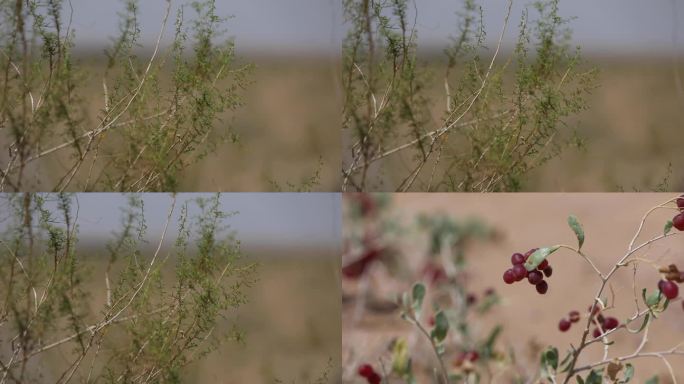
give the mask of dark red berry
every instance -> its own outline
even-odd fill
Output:
[[[570,312],[569,313],[569,320],[573,323],[575,323],[579,321],[580,319],[580,315],[579,311],[574,310]]]
[[[593,338],[597,338],[601,336],[601,333],[599,329],[597,328],[595,329],[594,329],[592,334]]]
[[[466,301],[468,305],[472,305],[476,303],[477,299],[476,295],[471,293],[466,296]]]
[[[662,281],[658,284],[660,290],[667,299],[671,300],[677,297],[678,295],[678,288],[677,284],[671,281],[660,280]]]
[[[553,270],[551,266],[549,266],[544,269],[543,270],[544,275],[547,277],[551,277]]]
[[[536,289],[539,294],[546,294],[546,293],[548,290],[548,285],[546,281],[543,280],[537,284],[536,285]]]
[[[366,378],[367,382],[370,384],[381,384],[382,380],[381,376],[378,374],[374,372],[374,373],[367,377]]]
[[[511,284],[515,282],[516,281],[516,277],[514,272],[513,269],[509,269],[505,271],[503,275],[503,279],[506,284]]]
[[[683,195],[678,198],[677,198],[676,202],[677,206],[680,210],[684,210],[684,195]]]
[[[531,255],[538,250],[538,248],[534,248],[530,250],[524,254],[524,255],[526,259]]]
[[[559,323],[558,327],[561,332],[565,332],[569,330],[571,325],[571,323],[569,320],[565,319],[561,319]]]
[[[374,371],[373,367],[369,364],[364,364],[358,367],[358,374],[363,377],[367,378],[376,372]]]
[[[680,231],[684,231],[684,212],[677,215],[672,219],[673,225],[674,227]]]
[[[527,277],[528,272],[525,268],[525,267],[519,264],[512,267],[512,270],[515,276],[516,281],[519,281]]]
[[[596,316],[600,311],[601,309],[599,305],[595,305],[593,311],[592,315]],[[590,311],[592,310],[592,306],[589,306],[587,310]]]
[[[539,283],[543,280],[543,276],[541,272],[535,270],[528,273],[528,280],[530,284],[535,285]]]
[[[525,256],[520,253],[514,253],[511,257],[511,262],[513,265],[522,264],[525,262]]]
[[[464,360],[466,360],[474,363],[475,362],[479,359],[479,353],[476,351],[468,351],[464,356]]]
[[[544,259],[538,266],[537,269],[541,271],[542,271],[548,267],[549,267],[549,264],[548,260]]]
[[[606,317],[603,322],[602,326],[604,330],[611,330],[617,328],[619,325],[619,321],[614,317]]]

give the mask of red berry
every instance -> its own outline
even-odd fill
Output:
[[[604,330],[608,331],[617,328],[619,325],[619,321],[614,317],[606,317],[603,322],[602,326]]]
[[[534,248],[532,249],[527,252],[526,252],[524,256],[527,258],[531,255],[538,250],[538,248]]]
[[[479,353],[476,351],[469,351],[464,355],[464,359],[474,363],[475,362],[479,359]]]
[[[528,273],[528,280],[530,284],[535,285],[539,283],[543,280],[543,276],[541,272],[535,270]]]
[[[546,277],[550,277],[552,275],[553,271],[552,267],[550,266],[549,266],[544,269],[543,268],[543,272]]]
[[[514,272],[513,269],[509,269],[505,271],[503,275],[503,279],[506,284],[511,284],[515,282],[516,281],[516,277]]]
[[[570,312],[569,313],[569,320],[573,323],[575,323],[579,321],[580,319],[580,315],[579,311],[574,310]]]
[[[684,195],[681,195],[678,199],[677,197],[676,203],[677,207],[681,210],[684,210]]]
[[[564,318],[560,320],[558,327],[561,332],[565,332],[569,330],[571,325],[571,322],[568,320]]]
[[[476,295],[471,293],[466,296],[466,301],[468,305],[472,305],[476,303],[477,299]]]
[[[358,374],[363,377],[367,378],[376,372],[374,371],[373,367],[369,364],[364,364],[358,367]]]
[[[597,328],[595,329],[594,329],[592,334],[593,338],[597,338],[601,336],[601,333],[599,329]]]
[[[374,372],[374,373],[367,377],[366,378],[367,382],[370,384],[381,384],[382,380],[382,379],[379,374],[378,374]]]
[[[514,266],[513,266],[512,270],[515,276],[516,281],[519,281],[527,277],[528,272],[525,268],[525,267],[519,264]]]
[[[546,294],[546,293],[548,290],[548,285],[546,281],[543,280],[537,284],[536,285],[536,289],[539,294]]]
[[[684,212],[677,215],[672,219],[673,225],[676,229],[680,231],[684,231]]]
[[[593,307],[594,308],[593,311],[592,315],[596,316],[600,311],[601,310],[600,305],[599,306],[598,304]],[[592,306],[589,306],[587,310],[590,311],[592,310]]]
[[[545,269],[549,266],[549,264],[548,260],[544,259],[538,266],[537,269],[541,271]]]
[[[522,264],[525,262],[525,256],[520,253],[514,253],[511,257],[511,262],[513,265]]]
[[[678,287],[674,282],[661,280],[658,285],[660,290],[667,299],[671,300],[677,297],[678,295]]]

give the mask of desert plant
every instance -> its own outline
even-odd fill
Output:
[[[412,190],[485,191],[518,190],[523,186],[525,174],[556,156],[568,145],[581,143],[564,119],[585,108],[584,97],[593,87],[593,70],[582,70],[579,48],[573,49],[568,45],[570,33],[566,19],[558,15],[558,0],[534,2],[537,18],[530,17],[526,9],[522,15],[516,44],[506,59],[502,42],[508,29],[512,2],[508,2],[506,16],[495,49],[487,51],[481,7],[473,0],[466,0],[464,10],[458,14],[458,30],[451,46],[445,48],[444,101],[437,102],[430,97],[430,67],[420,62],[415,17],[411,0],[346,0],[344,4],[350,31],[344,45],[343,81],[345,92],[343,127],[348,141],[343,169],[343,191],[381,189],[404,191]]]
[[[79,224],[77,199],[68,195],[17,194],[5,196],[6,208],[3,212],[4,229],[0,242],[0,383],[22,383],[44,380],[57,383],[84,382],[167,383],[182,381],[182,368],[206,355],[227,339],[242,341],[243,335],[227,315],[247,302],[247,290],[255,281],[255,264],[244,261],[237,240],[229,233],[225,222],[229,215],[219,210],[219,196],[183,203],[178,216],[175,196],[157,243],[150,246],[147,242],[145,211],[141,198],[131,196],[129,205],[123,212],[121,226],[104,249],[105,254],[91,255],[78,241]],[[165,245],[174,217],[178,217],[178,233],[172,246]],[[199,214],[189,215],[190,204],[197,204]],[[48,364],[50,357],[61,356],[57,364]],[[93,263],[92,257],[100,258],[103,262]]]
[[[595,259],[584,249],[585,233],[578,219],[571,214],[567,222],[576,235],[578,242],[577,246],[561,244],[532,250],[523,256],[511,259],[514,267],[504,272],[504,279],[508,285],[527,277],[531,284],[530,275],[548,263],[548,257],[561,250],[571,252],[588,264],[595,273],[599,283],[595,295],[587,300],[588,307],[586,311],[574,310],[559,322],[559,331],[566,332],[584,317],[584,325],[580,325],[581,332],[578,342],[572,345],[562,358],[557,347],[549,347],[542,353],[540,370],[536,380],[562,383],[566,384],[575,379],[580,383],[628,383],[635,373],[634,361],[643,358],[659,358],[667,368],[673,382],[677,382],[674,369],[668,360],[669,356],[684,355],[683,340],[663,351],[645,351],[649,330],[664,311],[672,310],[671,302],[679,299],[679,284],[684,282],[684,273],[680,272],[676,264],[657,266],[657,261],[645,254],[651,245],[678,234],[684,229],[684,195],[668,200],[649,209],[641,219],[625,253],[617,258],[608,271],[602,271],[596,266]],[[633,269],[633,296],[634,310],[632,315],[621,321],[606,312],[616,307],[616,295],[610,284],[616,273],[625,268]],[[641,240],[646,223],[653,213],[661,210],[672,210],[676,212],[675,216],[664,224],[664,230],[660,233],[647,236],[647,240]],[[640,337],[633,352],[622,356],[610,356],[611,347],[617,342],[616,338],[619,333],[636,335]],[[636,279],[636,271],[641,266],[654,266],[661,276],[661,280],[652,282],[652,289],[640,286]],[[579,363],[581,355],[588,347],[600,343],[603,347],[603,358],[587,363]],[[513,268],[519,269],[521,273],[512,280]],[[647,383],[658,383],[658,376],[653,376]],[[536,290],[543,295],[547,292],[545,288]]]
[[[360,322],[364,309],[358,307],[365,305],[378,287],[384,285],[397,286],[384,279],[374,285],[368,282],[378,270],[377,265],[384,265],[393,279],[403,281],[419,279],[407,292],[399,294],[391,309],[413,326],[413,331],[387,341],[387,354],[370,357],[350,352],[355,360],[346,362],[347,378],[355,377],[372,384],[395,382],[417,383],[432,375],[432,368],[425,368],[426,361],[436,361],[435,381],[445,383],[474,382],[484,376],[493,379],[492,373],[480,368],[503,361],[507,355],[496,345],[502,329],[499,325],[486,330],[474,324],[499,303],[499,295],[491,288],[478,295],[470,289],[468,275],[469,260],[467,253],[469,245],[478,240],[494,240],[496,233],[478,220],[457,221],[444,215],[419,215],[415,226],[398,229],[382,224],[389,216],[389,198],[385,195],[350,194],[348,208],[350,217],[345,239],[348,245],[343,256],[343,274],[347,280],[358,280],[360,288],[352,328]],[[393,235],[398,231],[402,233],[401,238],[413,242],[425,240],[427,248],[421,265],[415,265],[416,257],[401,249],[398,238]],[[432,351],[428,353],[422,349],[422,345],[429,345]]]
[[[222,37],[225,19],[216,14],[215,0],[193,1],[179,8],[175,16],[172,45],[164,46],[173,4],[167,0],[161,26],[153,47],[141,52],[138,0],[126,0],[120,16],[120,32],[106,51],[104,73],[96,76],[88,71],[88,67],[74,52],[75,31],[71,23],[73,9],[70,2],[59,0],[41,0],[19,1],[1,0],[0,9],[0,125],[3,129],[4,156],[0,176],[0,190],[80,191],[103,190],[130,191],[172,191],[178,188],[179,177],[189,165],[214,151],[218,143],[237,140],[237,134],[224,122],[217,124],[225,112],[241,106],[240,91],[247,83],[248,66],[236,67],[233,41]],[[102,90],[100,102],[84,99],[91,77]],[[50,173],[50,178],[35,177],[44,166]],[[98,105],[98,116],[91,116],[87,110]],[[189,8],[195,13],[194,17],[185,16]]]

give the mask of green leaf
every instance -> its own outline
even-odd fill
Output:
[[[415,283],[412,288],[412,300],[411,305],[413,310],[417,317],[419,317],[423,302],[425,296],[426,290],[425,286],[421,283]]]
[[[628,363],[627,363],[625,367],[624,379],[621,381],[619,382],[623,384],[630,382],[629,381],[633,378],[634,372],[634,368],[632,364]]]
[[[448,320],[444,312],[440,310],[435,316],[435,325],[431,333],[431,338],[439,343],[445,339],[448,332],[449,326]]]
[[[665,225],[664,228],[664,235],[667,235],[671,230],[673,226],[673,222],[672,220],[668,220]]]
[[[583,229],[576,216],[572,215],[571,214],[568,218],[568,223],[571,228],[574,232],[577,238],[578,242],[578,249],[581,249],[583,245],[585,239],[585,235]]]
[[[541,375],[546,378],[551,377],[557,369],[558,366],[559,356],[557,348],[549,347],[542,353],[541,360]]]
[[[584,380],[581,376],[577,375],[576,378],[576,379],[578,383],[579,384],[585,384]]]
[[[534,252],[527,260],[524,265],[527,271],[531,271],[535,269],[552,253],[559,249],[561,247],[556,245],[556,246],[541,248]]]
[[[602,384],[602,371],[600,370],[592,370],[588,376],[587,377],[585,384]]]
[[[652,307],[656,305],[660,302],[661,296],[661,291],[657,290],[647,297],[645,302],[648,307]]]
[[[659,379],[658,376],[653,376],[644,383],[647,384],[657,384],[659,383]]]

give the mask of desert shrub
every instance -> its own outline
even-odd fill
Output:
[[[171,1],[167,1],[160,28],[154,46],[141,48],[138,0],[126,0],[120,16],[120,32],[105,52],[103,74],[88,72],[86,63],[75,54],[74,38],[76,33],[71,23],[72,14],[79,11],[63,0],[41,0],[17,1],[1,0],[0,8],[0,124],[4,146],[0,178],[0,190],[80,191],[103,190],[128,191],[170,191],[178,189],[179,177],[188,166],[215,151],[218,144],[239,139],[227,122],[218,123],[225,112],[241,107],[240,91],[247,83],[248,66],[237,67],[233,41],[222,37],[227,20],[217,15],[214,0],[193,1],[179,8],[174,20]],[[87,87],[97,83],[102,91],[100,100],[86,100]],[[48,169],[50,177],[42,179],[37,176],[43,167]],[[173,44],[163,46],[167,34],[173,34]],[[93,117],[89,111],[94,105],[100,110]]]
[[[442,256],[425,265],[419,280],[398,296],[396,305],[403,319],[412,325],[415,334],[422,342],[409,345],[403,337],[390,341],[388,352],[349,362],[346,378],[372,384],[394,382],[476,383],[484,382],[537,383],[633,383],[638,372],[644,383],[656,384],[661,380],[676,383],[681,372],[671,358],[684,355],[683,342],[672,330],[667,330],[668,346],[656,345],[648,338],[667,325],[661,319],[665,312],[681,311],[683,302],[678,287],[684,282],[684,273],[676,261],[668,263],[669,256],[654,251],[654,245],[681,234],[684,229],[684,195],[669,199],[649,209],[638,222],[624,253],[616,256],[606,270],[601,270],[585,239],[606,240],[599,235],[589,237],[578,218],[572,214],[568,216],[567,223],[577,239],[577,244],[544,246],[506,256],[506,267],[501,270],[505,284],[519,283],[530,288],[530,294],[547,295],[550,279],[571,279],[577,285],[581,278],[553,269],[552,260],[556,257],[574,257],[578,262],[585,263],[596,278],[596,291],[586,296],[586,307],[569,309],[556,324],[537,324],[531,321],[527,326],[537,329],[550,325],[558,332],[571,332],[578,339],[565,347],[529,342],[535,359],[529,362],[515,354],[513,346],[502,346],[497,338],[506,325],[503,321],[488,332],[476,333],[473,329],[482,330],[483,318],[490,308],[506,296],[504,292],[486,292],[483,299],[469,294],[458,272],[467,272],[467,257],[461,259],[459,255],[466,239],[464,228],[445,218],[433,217],[428,220],[428,256],[438,252]],[[365,254],[344,253],[350,261],[345,266],[348,278],[369,279],[368,274],[378,274],[382,268],[372,267],[386,262],[397,253],[390,254],[383,252],[356,274],[350,274]],[[647,358],[662,361],[665,376],[638,364]],[[617,289],[616,275],[623,271],[631,275],[628,289]],[[672,211],[673,218],[659,225],[653,213]],[[658,273],[650,281],[639,278],[638,272],[645,268]],[[420,346],[430,346],[431,359],[426,359],[426,351]],[[524,308],[526,302],[515,302],[515,309]],[[618,347],[628,347],[627,353],[614,351]],[[629,313],[620,318],[617,312]],[[653,224],[662,229],[652,231]],[[514,340],[517,345],[526,340]],[[603,260],[609,255],[599,255]]]
[[[463,11],[457,14],[453,43],[444,50],[446,61],[443,79],[444,95],[441,101],[430,96],[432,70],[418,56],[418,35],[415,18],[420,12],[410,0],[346,0],[344,4],[349,30],[343,49],[343,81],[345,92],[343,128],[348,142],[343,167],[343,190],[501,191],[522,189],[526,173],[556,156],[569,145],[581,143],[565,119],[586,107],[584,97],[593,87],[593,70],[582,70],[580,51],[569,46],[570,31],[564,18],[558,14],[558,0],[534,2],[535,17],[526,9],[522,15],[515,47],[503,47],[502,40],[510,28],[511,0],[495,47],[487,47],[485,41],[486,31],[482,21],[483,9],[472,0],[465,0]]]
[[[256,282],[255,264],[243,260],[239,245],[226,224],[229,215],[219,210],[219,197],[190,201],[177,208],[174,198],[158,241],[151,245],[147,241],[146,213],[141,199],[131,195],[129,206],[122,211],[122,223],[105,247],[93,248],[82,247],[78,240],[79,224],[77,199],[68,195],[17,194],[4,196],[3,229],[0,244],[0,383],[52,382],[102,382],[159,383],[182,382],[184,367],[210,353],[223,341],[243,341],[243,335],[228,315],[247,302],[247,289]],[[164,244],[179,209],[177,235],[171,246]],[[189,215],[191,204],[198,206],[196,215]]]

